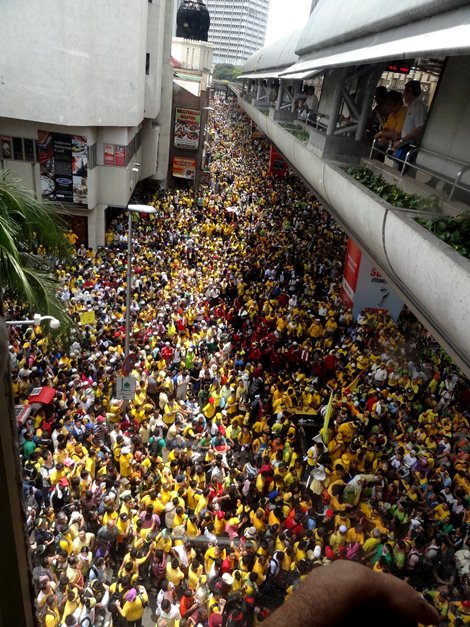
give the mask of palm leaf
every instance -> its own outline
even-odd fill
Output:
[[[73,324],[57,294],[58,283],[52,274],[52,263],[34,253],[40,244],[49,256],[63,260],[70,256],[71,246],[65,235],[66,225],[61,215],[63,208],[48,202],[38,201],[30,190],[26,189],[21,182],[9,171],[0,169],[0,285],[3,298],[21,303],[32,314],[51,315],[59,319],[64,329],[69,331]]]

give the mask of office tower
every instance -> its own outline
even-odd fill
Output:
[[[211,25],[209,33],[209,41],[215,45],[214,56],[214,63],[218,64],[223,63],[238,65],[242,65],[250,55],[260,48],[264,46],[269,10],[269,0],[205,0],[211,16]]]

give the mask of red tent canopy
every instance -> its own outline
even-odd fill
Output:
[[[45,386],[43,387],[34,388],[28,397],[28,401],[32,404],[38,403],[41,404],[50,404],[54,398],[56,393],[55,388]]]

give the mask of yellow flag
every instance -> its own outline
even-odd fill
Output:
[[[330,395],[330,396],[325,414],[324,419],[324,423],[322,428],[320,432],[322,439],[325,444],[328,444],[329,438],[329,431],[328,431],[330,419],[333,411],[333,390]]]
[[[350,385],[343,388],[343,394],[349,394],[354,392],[356,388],[360,378],[362,374],[362,372],[358,372],[360,373],[355,377],[353,381]]]

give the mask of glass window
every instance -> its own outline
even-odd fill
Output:
[[[14,137],[13,140],[13,158],[16,160],[24,160],[23,142],[22,138],[18,138]]]
[[[24,157],[25,161],[34,162],[36,161],[35,156],[35,142],[34,140],[25,138],[23,141],[24,143]]]

